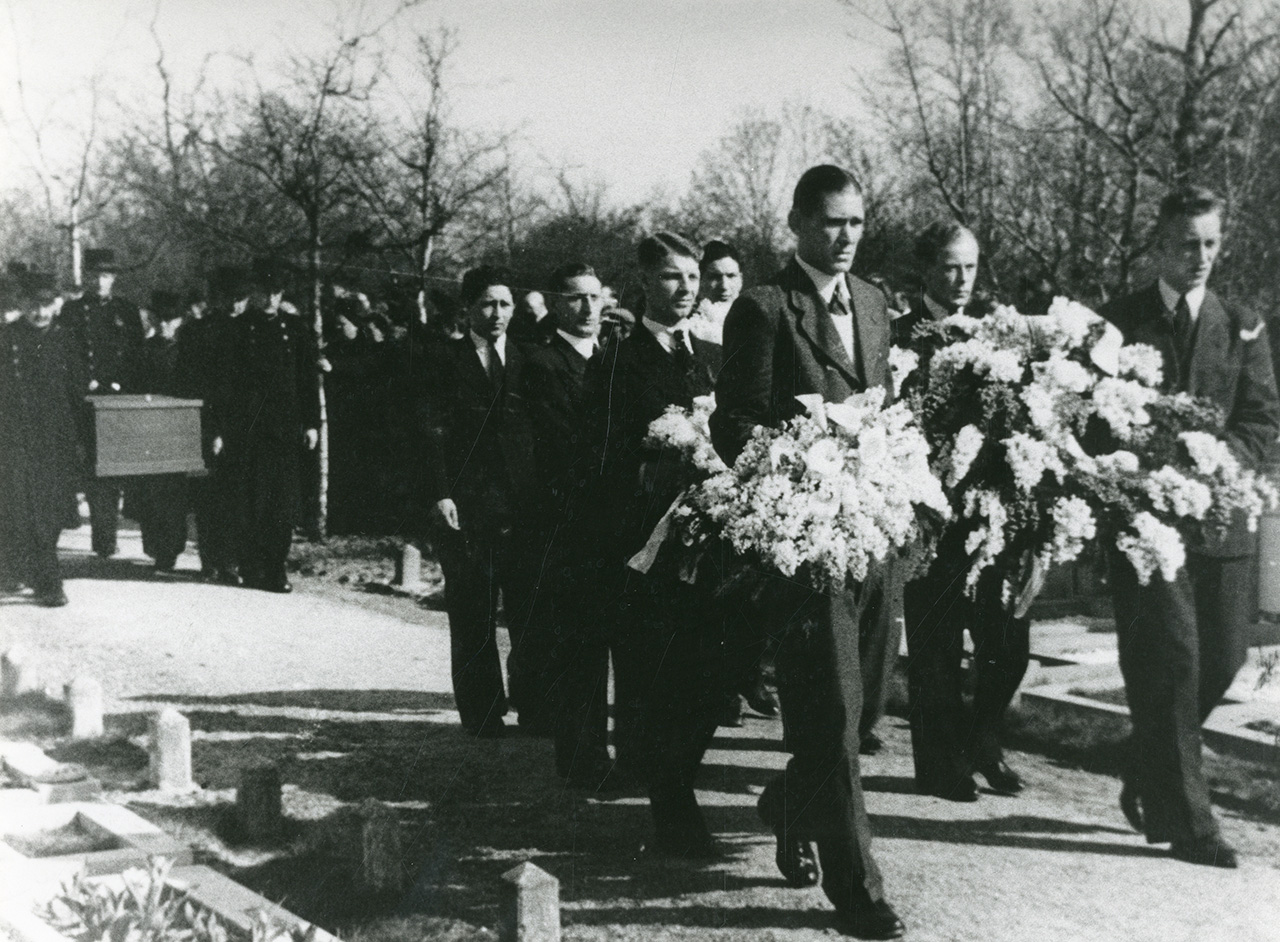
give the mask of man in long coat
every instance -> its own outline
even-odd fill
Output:
[[[319,408],[317,355],[311,332],[300,319],[284,315],[270,303],[272,288],[261,273],[252,276],[243,292],[244,312],[227,323],[214,372],[210,417],[215,473],[224,477],[232,507],[235,553],[243,585],[274,592],[291,592],[285,567],[294,529],[301,515],[300,460],[303,450],[315,449],[318,440]]]
[[[57,557],[57,541],[75,503],[81,461],[76,428],[82,401],[82,378],[75,373],[75,360],[64,329],[54,321],[61,299],[50,286],[32,285],[19,287],[21,318],[0,327],[0,488],[0,580],[22,583],[32,588],[36,603],[49,607],[67,604]]]

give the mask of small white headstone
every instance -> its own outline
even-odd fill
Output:
[[[421,590],[421,566],[422,558],[420,550],[412,542],[406,542],[402,548],[398,562],[395,583],[407,592],[417,592]]]
[[[66,688],[66,701],[71,714],[72,724],[71,735],[73,739],[87,739],[98,738],[104,736],[103,691],[102,685],[96,679],[85,677],[76,677]]]
[[[14,646],[0,658],[0,695],[5,699],[14,699],[23,695],[38,692],[40,688],[33,660],[28,652],[20,646]]]
[[[528,861],[502,874],[499,919],[499,942],[560,942],[559,882],[555,877]]]
[[[191,757],[191,739],[189,722],[182,714],[171,708],[166,708],[153,715],[151,721],[151,776],[153,784],[160,790],[174,792],[187,792],[193,789]]]

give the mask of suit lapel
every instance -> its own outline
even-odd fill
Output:
[[[1198,315],[1189,369],[1188,391],[1196,395],[1207,394],[1212,381],[1211,372],[1213,368],[1226,362],[1229,353],[1231,324],[1228,315],[1218,299],[1212,292],[1206,292]]]
[[[881,315],[877,290],[851,278],[846,278],[853,310],[855,334],[857,339],[856,351],[859,357],[862,381],[867,389],[884,384],[885,378],[884,372],[885,358],[879,354],[888,346],[889,320]]]
[[[788,268],[789,276],[789,303],[795,315],[797,330],[810,344],[821,359],[841,372],[852,388],[858,388],[860,384],[856,370],[844,346],[830,314],[826,309],[812,281],[793,259]]]

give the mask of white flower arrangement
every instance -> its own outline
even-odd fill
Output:
[[[1002,578],[1002,598],[1010,602],[1030,560],[1041,567],[1073,561],[1092,545],[1105,540],[1129,558],[1143,584],[1156,574],[1172,580],[1185,559],[1187,537],[1210,537],[1242,518],[1252,529],[1263,510],[1278,503],[1272,485],[1243,468],[1219,433],[1220,413],[1187,395],[1163,393],[1162,354],[1148,345],[1125,345],[1119,332],[1087,308],[1061,298],[1054,301],[1046,316],[1027,317],[1004,305],[986,317],[952,316],[916,339],[926,366],[906,385],[933,449],[934,466],[945,485],[970,561],[965,583],[972,593],[983,573],[993,567]]]
[[[906,404],[885,405],[885,390],[878,388],[837,403],[824,403],[820,397],[800,397],[807,411],[776,428],[758,427],[732,468],[725,469],[688,489],[668,514],[672,530],[680,535],[679,543],[696,551],[714,538],[728,544],[740,558],[791,578],[800,578],[822,592],[866,580],[873,563],[909,549],[921,536],[919,518],[926,511],[945,519],[949,512],[948,499],[928,463],[928,445]]]
[[[711,442],[709,424],[710,415],[715,409],[715,395],[707,395],[694,398],[692,411],[675,405],[669,406],[662,415],[650,423],[646,444],[655,447],[668,447],[680,452],[696,471],[705,476],[725,470],[726,466],[716,452]]]

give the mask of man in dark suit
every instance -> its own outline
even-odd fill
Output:
[[[592,556],[599,563],[603,579],[596,580],[606,605],[600,615],[613,656],[615,680],[615,741],[619,760],[647,784],[655,829],[654,851],[661,854],[688,857],[714,856],[716,848],[696,802],[693,781],[712,737],[728,691],[720,664],[724,654],[723,622],[718,605],[705,586],[690,586],[659,565],[644,575],[625,567],[686,484],[680,455],[646,445],[649,424],[673,404],[691,409],[694,397],[710,393],[720,365],[720,348],[691,334],[687,322],[696,301],[699,281],[698,250],[678,235],[660,232],[641,241],[637,254],[646,310],[631,335],[611,345],[603,359],[592,401],[599,411],[592,427],[600,471],[590,509],[596,534]],[[603,696],[603,665],[597,661],[595,683]]]
[[[862,938],[896,938],[906,930],[884,898],[881,875],[871,853],[870,829],[860,782],[859,756],[863,687],[860,649],[863,632],[884,630],[891,575],[883,567],[854,589],[818,594],[779,581],[771,595],[779,613],[777,667],[786,747],[792,754],[785,773],[768,784],[759,802],[760,814],[778,838],[778,866],[793,886],[817,883],[818,873],[811,842],[817,842],[825,891],[839,913],[841,929]],[[829,401],[843,401],[853,392],[880,386],[889,391],[889,323],[883,293],[849,274],[864,226],[862,189],[849,172],[827,164],[804,172],[796,187],[788,224],[797,237],[797,256],[771,280],[740,295],[725,324],[725,361],[717,386],[718,406],[710,421],[716,448],[727,462],[734,462],[757,425],[776,426],[802,411],[796,395],[819,394]]]
[[[521,729],[538,734],[552,734],[554,713],[551,703],[551,661],[558,621],[556,610],[559,573],[574,562],[565,538],[579,510],[578,499],[590,465],[585,450],[588,417],[587,374],[597,355],[603,301],[600,282],[591,266],[573,261],[557,268],[548,281],[549,317],[555,328],[547,343],[527,348],[523,375],[524,395],[534,438],[536,471],[526,523],[519,538],[520,571],[520,610],[512,616],[523,620],[519,649],[514,648],[508,662],[511,701],[518,711]]]
[[[316,449],[320,416],[317,353],[311,331],[298,318],[282,314],[271,301],[278,288],[261,268],[246,277],[234,308],[244,311],[226,322],[213,375],[210,416],[215,475],[222,481],[232,519],[232,540],[239,576],[245,586],[280,593],[292,591],[285,568],[293,533],[301,515],[300,465],[302,452]]]
[[[439,523],[436,542],[446,582],[446,604],[450,626],[453,689],[463,728],[473,735],[488,738],[504,736],[507,700],[495,635],[499,590],[509,601],[517,567],[512,545],[513,526],[526,501],[533,476],[533,443],[523,396],[523,353],[516,344],[507,342],[506,330],[514,309],[509,275],[498,269],[483,266],[465,273],[459,299],[465,310],[467,334],[427,348],[424,369],[425,493]],[[508,613],[513,648],[520,649],[519,622]]]
[[[144,330],[139,309],[134,305],[112,294],[118,268],[113,251],[108,249],[92,249],[85,252],[85,267],[91,286],[82,298],[66,303],[59,319],[68,331],[79,363],[76,371],[86,379],[86,395],[107,395],[143,392],[143,352]],[[86,499],[89,506],[93,551],[106,559],[117,552],[117,532],[122,487],[119,479],[93,477],[92,470],[85,486]],[[86,403],[81,409],[87,447],[92,445],[91,411]]]
[[[1238,856],[1219,833],[1202,768],[1200,728],[1246,659],[1245,631],[1252,613],[1251,582],[1257,548],[1256,537],[1239,521],[1225,533],[1188,547],[1186,566],[1171,583],[1155,577],[1143,587],[1123,553],[1113,552],[1111,574],[1121,667],[1133,723],[1131,762],[1124,777],[1120,803],[1129,821],[1153,843],[1171,842],[1174,858],[1205,865],[1235,868]],[[1206,287],[1222,240],[1221,201],[1208,190],[1190,187],[1171,192],[1160,205],[1154,240],[1156,283],[1107,305],[1101,312],[1121,330],[1127,343],[1151,344],[1163,355],[1165,390],[1190,393],[1218,404],[1227,416],[1222,436],[1245,467],[1258,467],[1272,456],[1280,427],[1280,411],[1265,324],[1256,314],[1223,301]]]
[[[1005,763],[999,737],[1004,714],[1026,671],[1029,657],[1029,618],[1015,618],[1002,601],[1002,578],[981,579],[973,600],[965,594],[965,573],[971,560],[964,548],[969,531],[954,526],[947,531],[928,571],[905,591],[911,733],[918,791],[959,802],[977,801],[978,791],[971,773],[977,770],[998,793],[1015,794],[1023,788],[1021,778]],[[924,288],[907,314],[893,322],[894,343],[907,345],[917,324],[939,321],[954,313],[974,313],[973,295],[979,263],[979,245],[972,231],[950,219],[927,227],[918,237],[915,252]],[[965,708],[962,693],[963,635],[967,628],[973,641],[975,686],[972,709]]]

